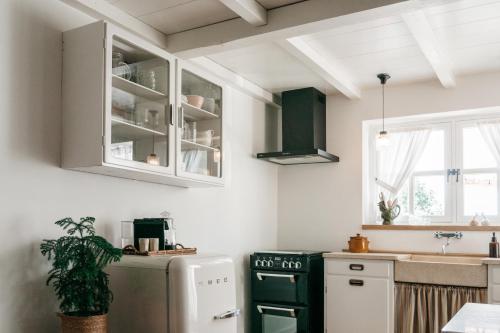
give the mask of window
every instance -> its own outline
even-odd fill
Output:
[[[498,214],[498,174],[499,170],[497,162],[493,154],[484,139],[477,125],[471,122],[461,122],[457,126],[460,147],[458,164],[462,175],[461,184],[458,188],[459,210],[459,217],[462,223],[467,223],[471,217],[477,214],[483,214],[490,219],[497,220]]]
[[[482,118],[463,117],[447,118],[434,116],[428,121],[399,119],[389,122],[388,130],[390,134],[391,146],[377,149],[374,139],[381,126],[373,121],[364,124],[364,164],[364,188],[366,189],[364,197],[364,223],[373,224],[381,221],[377,205],[380,191],[392,199],[397,198],[402,211],[394,222],[400,224],[427,224],[431,223],[444,224],[468,224],[474,215],[478,215],[482,220],[482,214],[493,224],[500,224],[499,211],[500,204],[499,187],[500,168],[495,156],[496,152],[486,140],[490,140],[481,124],[485,123],[490,124],[500,133],[500,121],[489,115]]]

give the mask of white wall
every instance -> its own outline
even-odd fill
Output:
[[[233,92],[231,185],[223,189],[184,189],[64,170],[60,168],[61,106],[61,32],[87,23],[91,20],[57,0],[1,0],[0,5],[0,159],[0,321],[0,332],[57,332],[56,302],[51,288],[45,286],[46,273],[49,267],[46,259],[39,254],[39,246],[42,238],[54,238],[62,235],[61,230],[52,223],[62,217],[96,216],[98,232],[119,245],[120,220],[156,215],[166,209],[171,211],[176,220],[179,240],[186,245],[195,246],[202,252],[220,252],[232,255],[237,263],[238,291],[238,303],[246,316],[245,306],[247,254],[257,249],[276,248],[277,230],[277,169],[274,165],[256,160],[251,155],[264,149],[266,111],[264,104],[235,91]],[[243,332],[243,320],[239,321],[239,332]]]
[[[278,243],[280,248],[307,248],[321,250],[340,250],[347,247],[348,237],[361,232],[370,238],[372,249],[427,251],[440,251],[441,240],[434,240],[432,231],[361,231],[362,215],[362,120],[381,118],[381,93],[380,88],[364,91],[361,100],[349,100],[339,95],[327,97],[327,151],[340,155],[340,163],[336,164],[280,167],[279,173],[278,216]],[[479,108],[500,105],[500,73],[469,76],[459,79],[455,89],[443,89],[437,81],[424,82],[398,86],[390,86],[390,80],[386,91],[386,116],[391,117]],[[464,252],[487,253],[490,234],[482,232],[465,232],[463,240],[452,242],[449,252]]]

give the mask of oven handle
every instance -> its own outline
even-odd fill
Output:
[[[271,277],[286,278],[290,279],[291,284],[296,282],[295,275],[291,274],[281,274],[265,273],[257,272],[256,274],[258,279],[261,281],[262,281],[264,277]]]
[[[276,307],[269,306],[257,305],[257,310],[258,308],[259,313],[263,314],[264,312],[264,310],[271,310],[278,311],[287,312],[289,313],[291,317],[296,317],[295,310],[295,309],[286,308]]]

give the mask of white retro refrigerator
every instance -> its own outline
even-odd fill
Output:
[[[236,306],[235,277],[233,260],[229,257],[216,255],[188,255],[184,256],[161,256],[156,257],[124,256],[121,262],[110,266],[107,270],[110,275],[110,287],[114,295],[114,299],[109,312],[109,332],[114,333],[133,333],[137,332],[160,333],[235,333],[237,329],[237,319],[239,312]]]

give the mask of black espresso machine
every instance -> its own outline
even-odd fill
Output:
[[[266,251],[264,252],[256,252],[250,256],[252,297],[251,319],[252,333],[316,333],[323,332],[324,304],[324,264],[321,251]]]
[[[159,250],[170,250],[176,248],[175,233],[173,222],[173,218],[143,218],[141,219],[135,219],[133,223],[134,231],[134,247],[139,250],[139,238],[159,238]]]

